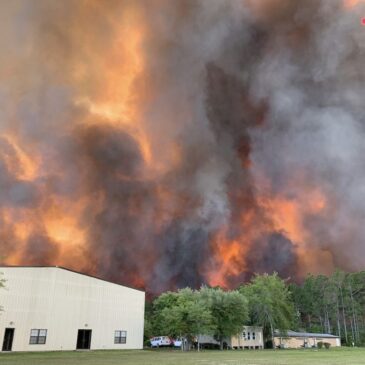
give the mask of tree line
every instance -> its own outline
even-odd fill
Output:
[[[365,344],[365,271],[350,273],[337,270],[331,276],[317,275],[309,275],[302,285],[290,284],[290,289],[296,313],[296,323],[293,323],[296,327],[315,332],[322,332],[337,335],[341,338],[343,345],[358,346]]]
[[[241,333],[243,325],[255,324],[263,326],[266,333],[272,337],[275,329],[288,330],[293,322],[294,306],[290,298],[290,292],[288,287],[282,279],[281,280],[276,273],[272,275],[256,275],[250,283],[232,291],[226,291],[218,287],[203,287],[198,290],[194,290],[189,288],[181,289],[176,292],[167,292],[162,294],[146,306],[145,335],[146,339],[153,336],[164,335],[185,338],[189,348],[194,338],[201,334],[213,336],[220,344],[221,350],[225,338]]]
[[[163,335],[184,338],[188,348],[200,334],[213,336],[220,344],[222,349],[225,337],[239,335],[244,325],[262,326],[267,348],[271,347],[275,330],[285,333],[289,329],[298,331],[324,333],[332,334],[340,336],[343,345],[364,345],[365,339],[365,272],[351,273],[336,271],[332,276],[316,275],[308,275],[300,285],[280,278],[277,273],[271,274],[255,275],[250,282],[242,285],[235,290],[228,291],[218,287],[202,287],[197,290],[186,288],[173,292],[165,292],[146,305],[145,332],[145,339]]]

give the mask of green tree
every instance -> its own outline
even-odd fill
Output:
[[[262,275],[256,275],[249,284],[240,288],[240,291],[245,294],[249,302],[249,308],[251,320],[252,323],[263,326],[265,333],[270,333],[271,340],[273,341],[275,329],[285,333],[292,325],[294,316],[294,306],[291,297],[291,293],[283,280],[278,277],[277,273],[270,275],[266,274]]]
[[[3,273],[0,273],[0,289],[5,288],[5,284],[6,280],[3,277]],[[3,311],[3,308],[0,304],[0,312]]]
[[[346,273],[337,269],[332,275],[328,277],[323,275],[309,275],[301,286],[291,286],[291,290],[295,303],[295,307],[300,312],[301,326],[309,331],[316,332],[326,332],[336,334],[341,337],[343,343],[350,345],[359,345],[365,343],[365,330],[364,326],[365,308],[365,272]]]
[[[152,330],[154,336],[159,335],[169,335],[166,331],[165,322],[163,311],[166,307],[170,309],[177,305],[177,293],[173,292],[167,292],[163,293],[153,301],[152,306],[147,315],[147,319],[149,319],[151,324]]]
[[[243,326],[248,318],[248,303],[244,295],[238,291],[224,291],[219,288],[208,288],[204,287],[200,291],[203,300],[206,304],[212,314],[214,327],[214,336],[220,343],[220,348],[223,349],[223,342],[225,337],[229,337],[237,334],[241,332]]]
[[[147,343],[150,338],[153,337],[153,327],[152,322],[153,306],[151,302],[146,301],[145,305],[145,309],[144,328],[144,342]]]
[[[156,332],[164,335],[168,335],[174,337],[180,337],[186,339],[188,346],[184,349],[189,349],[191,344],[195,337],[202,333],[208,334],[213,332],[213,322],[211,313],[202,299],[199,291],[187,288],[182,289],[175,293],[172,292],[164,293],[154,301],[154,323],[153,327]]]
[[[292,296],[294,302],[295,308],[299,314],[300,321],[297,324],[297,329],[301,330],[305,330],[309,332],[325,332],[325,320],[324,322],[325,314],[325,294],[331,294],[327,289],[327,277],[308,275],[303,284],[299,286],[294,284],[289,286]]]

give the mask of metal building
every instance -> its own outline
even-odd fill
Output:
[[[0,306],[4,307],[0,315],[0,345],[2,351],[45,351],[87,349],[141,349],[143,345],[144,315],[145,293],[140,291],[59,267],[0,267],[0,271],[6,281],[4,289],[0,289]]]

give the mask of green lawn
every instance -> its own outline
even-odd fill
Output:
[[[288,365],[365,365],[365,349],[357,349],[341,348],[343,349],[318,350],[265,350],[225,351],[208,351],[183,353],[177,350],[149,350],[133,351],[129,350],[115,351],[66,352],[28,353],[0,353],[0,365],[87,365],[160,365]]]

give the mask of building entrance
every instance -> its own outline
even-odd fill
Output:
[[[76,349],[90,349],[91,342],[91,338],[92,330],[80,330],[82,329],[78,330],[77,345]]]
[[[3,342],[2,351],[12,351],[12,347],[14,335],[14,328],[6,328],[5,331],[4,338]]]

